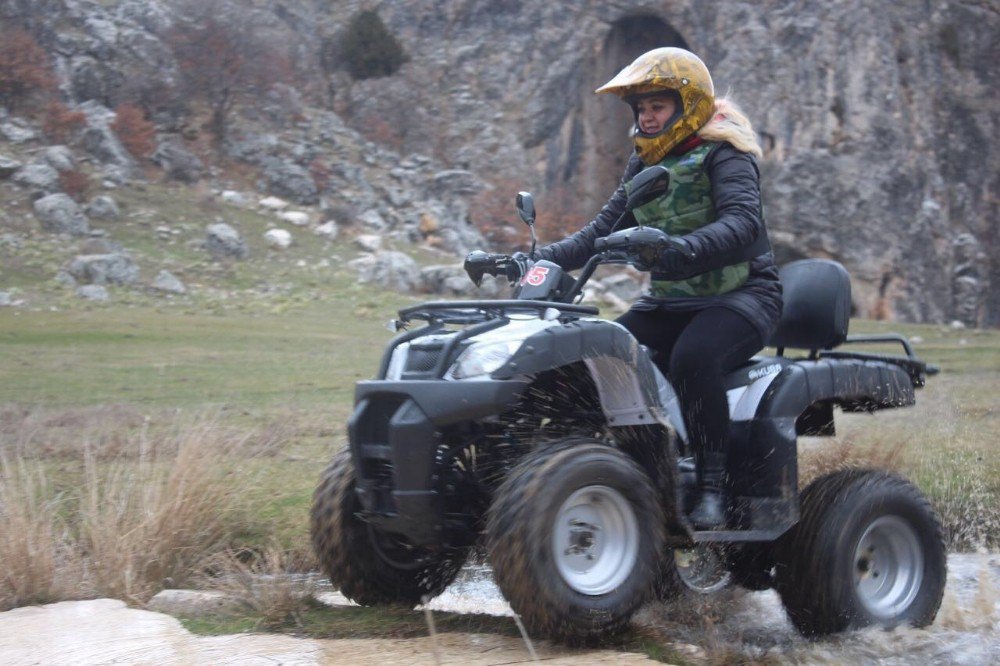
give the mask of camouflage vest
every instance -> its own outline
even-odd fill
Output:
[[[667,155],[659,164],[669,170],[671,177],[669,190],[664,196],[633,211],[636,220],[642,224],[660,229],[671,235],[685,235],[714,221],[717,217],[712,198],[711,183],[704,166],[707,156],[717,143],[707,142],[681,155]],[[656,297],[712,296],[729,292],[743,285],[749,275],[749,262],[745,261],[715,269],[680,281],[652,280],[650,294]]]

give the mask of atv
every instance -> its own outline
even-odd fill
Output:
[[[694,465],[676,394],[653,356],[620,325],[598,317],[598,310],[577,300],[598,265],[628,263],[673,242],[659,230],[634,225],[597,240],[594,255],[575,279],[553,262],[538,260],[515,272],[512,256],[475,252],[466,260],[466,271],[478,285],[485,275],[521,277],[510,300],[432,301],[401,309],[375,380],[357,382],[354,411],[347,424],[349,443],[323,473],[311,509],[311,537],[321,565],[335,587],[358,604],[417,606],[444,591],[476,545],[483,544],[497,585],[531,632],[566,641],[588,640],[620,630],[645,601],[709,592],[733,583],[755,590],[776,588],[793,624],[805,635],[820,635],[868,625],[929,625],[940,606],[946,577],[946,555],[939,521],[917,488],[893,472],[851,468],[820,477],[799,491],[796,437],[834,435],[834,406],[845,412],[868,412],[914,405],[915,392],[936,369],[919,360],[903,336],[847,336],[851,280],[842,265],[830,260],[800,260],[781,268],[785,309],[771,344],[777,354],[756,357],[727,376],[727,394],[732,417],[726,526],[708,531],[696,531],[685,517],[697,496]],[[653,166],[633,179],[626,213],[662,194],[669,185],[669,173]],[[902,345],[904,356],[849,351],[857,343]],[[534,207],[530,194],[520,193],[516,208],[531,230],[534,257]]]

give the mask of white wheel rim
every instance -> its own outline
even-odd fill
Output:
[[[638,522],[632,505],[620,492],[607,486],[595,485],[577,490],[566,499],[559,508],[552,533],[552,551],[559,574],[569,587],[578,593],[594,596],[611,592],[623,583],[632,572],[636,564],[639,546]]]
[[[870,524],[859,541],[854,554],[854,570],[856,591],[860,602],[871,615],[880,620],[891,620],[901,615],[912,605],[918,594],[923,580],[924,556],[919,539],[914,529],[899,516],[883,516]]]

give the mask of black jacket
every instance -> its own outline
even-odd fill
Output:
[[[717,217],[715,221],[685,236],[699,257],[703,259],[746,245],[766,230],[761,207],[758,167],[753,156],[742,152],[727,143],[722,143],[706,157],[705,167],[712,185],[712,195]],[[667,310],[688,312],[716,306],[727,307],[744,316],[757,330],[765,344],[776,326],[781,313],[782,301],[778,273],[771,254],[765,254],[751,260],[748,279],[740,288],[719,296],[664,298],[643,297],[633,305],[633,309],[648,310],[662,308]],[[538,253],[538,258],[550,260],[568,270],[581,268],[593,253],[594,239],[607,235],[624,210],[627,197],[624,185],[643,169],[643,162],[633,153],[626,167],[621,183],[594,220],[567,238],[542,248]]]

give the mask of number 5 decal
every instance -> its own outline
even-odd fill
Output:
[[[538,266],[534,266],[525,274],[520,283],[521,286],[527,285],[536,286],[543,285],[550,270],[548,267]]]

